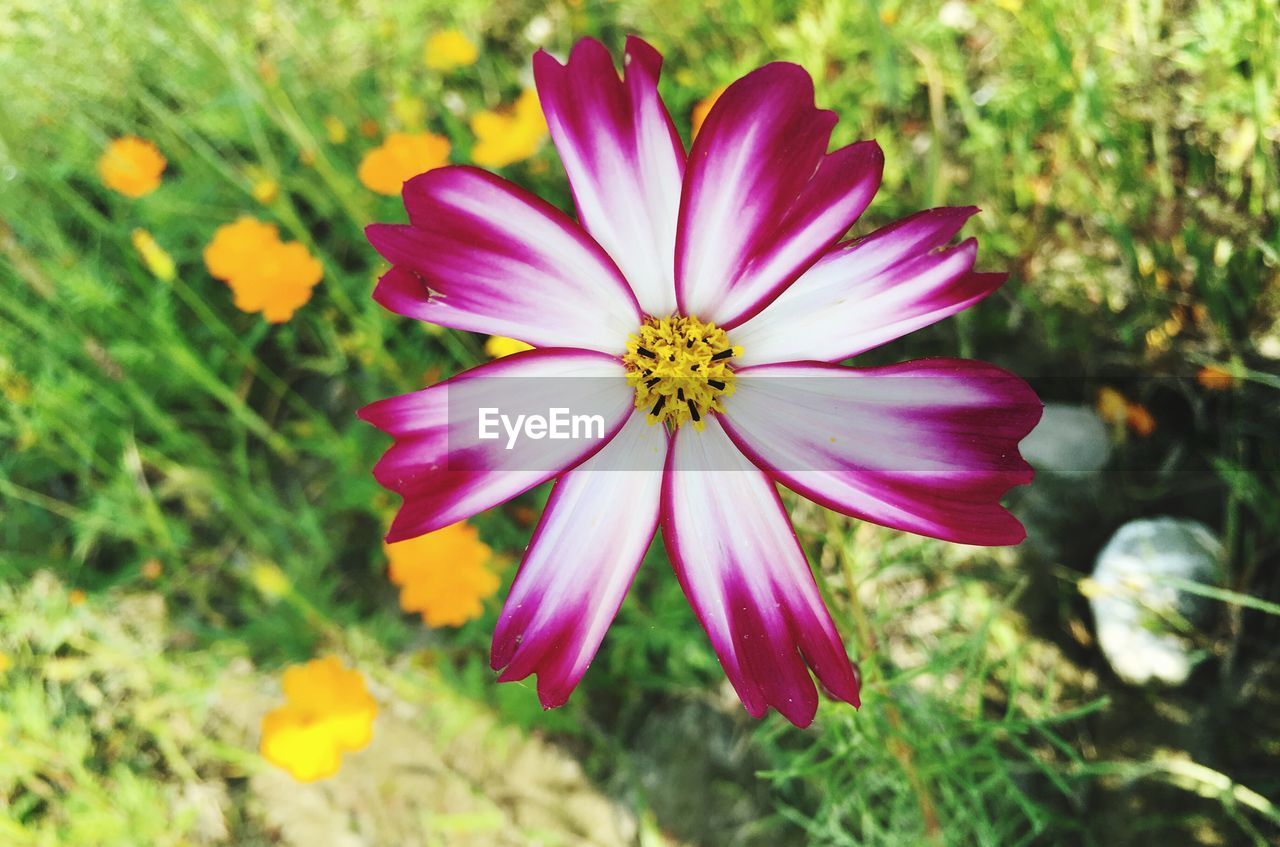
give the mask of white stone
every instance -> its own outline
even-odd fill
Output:
[[[1036,470],[1070,475],[1095,473],[1103,468],[1110,458],[1111,444],[1106,425],[1092,408],[1058,403],[1047,403],[1039,424],[1020,443],[1020,453]]]
[[[1142,685],[1154,682],[1178,686],[1187,680],[1195,663],[1194,646],[1177,630],[1181,621],[1193,625],[1202,622],[1209,605],[1203,598],[1170,586],[1168,578],[1215,585],[1221,573],[1222,546],[1209,529],[1195,521],[1169,518],[1134,520],[1121,527],[1100,553],[1091,579],[1085,588],[1093,610],[1100,648],[1119,677],[1130,684]]]

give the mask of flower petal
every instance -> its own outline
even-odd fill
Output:
[[[370,242],[396,268],[379,283],[373,298],[388,308],[411,317],[454,328],[516,338],[541,347],[569,346],[612,353],[623,352],[627,335],[635,330],[641,316],[633,294],[611,259],[576,223],[547,203],[504,180],[475,168],[455,166],[436,169],[408,180],[403,191],[410,225],[373,224],[365,230]]]
[[[838,361],[900,337],[970,307],[997,289],[1006,279],[1005,273],[972,273],[977,246],[972,239],[950,249],[941,249],[976,211],[976,207],[932,209],[913,215],[829,252],[763,310],[734,330],[734,343],[743,346],[742,365],[797,361]]]
[[[737,450],[713,415],[702,433],[686,426],[678,430],[668,460],[663,496],[662,526],[673,567],[728,676],[748,712],[760,718],[771,705],[799,727],[813,721],[818,696],[806,668],[806,662],[835,697],[857,705],[859,684],[772,481]]]
[[[674,246],[686,152],[656,88],[663,57],[642,39],[628,36],[624,64],[624,79],[620,80],[608,50],[597,40],[585,38],[575,44],[567,64],[563,66],[546,52],[538,51],[533,60],[536,83],[550,131],[566,170],[582,225],[616,261],[647,314],[666,315],[675,311]]]
[[[590,664],[634,577],[657,526],[662,475],[667,451],[665,428],[647,425],[642,414],[633,413],[625,426],[604,449],[556,482],[494,632],[491,663],[495,670],[505,668],[501,681],[521,679],[537,672],[540,702],[548,709],[564,704]]]
[[[983,362],[931,359],[878,368],[856,369],[832,365],[795,363],[751,367],[737,371],[736,393],[725,401],[724,426],[732,439],[755,463],[785,485],[834,510],[884,525],[955,542],[984,545],[1015,545],[1026,536],[1021,524],[998,503],[1009,487],[1030,482],[1034,472],[1018,453],[1018,444],[1039,419],[1043,407],[1031,388],[1018,377]]]
[[[685,177],[676,245],[676,288],[680,311],[730,327],[758,311],[795,279],[851,226],[878,189],[884,158],[875,142],[861,142],[826,155],[830,133],[837,120],[834,113],[815,108],[812,80],[800,66],[776,62],[752,72],[730,86],[716,102],[693,144]]]
[[[360,411],[360,417],[397,439],[373,469],[376,480],[405,499],[386,536],[390,543],[443,528],[507,500],[567,470],[595,453],[623,426],[633,407],[633,392],[626,383],[623,367],[619,359],[586,350],[546,349],[523,352],[480,366],[424,390],[375,402]],[[577,438],[534,437],[518,422],[517,415],[549,415],[558,408],[568,415],[600,416],[599,426],[577,427]],[[505,423],[494,420],[500,413],[525,436],[512,439]],[[481,436],[481,425],[487,417],[489,438]]]

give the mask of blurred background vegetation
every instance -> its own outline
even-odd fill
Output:
[[[859,844],[1273,844],[1280,835],[1280,576],[1280,377],[1280,17],[1275,0],[1124,0],[626,2],[6,0],[0,19],[0,841],[14,845]],[[820,104],[840,114],[836,144],[874,136],[887,153],[884,186],[856,233],[930,205],[977,203],[981,269],[1010,268],[1011,282],[977,309],[865,357],[869,363],[942,353],[987,359],[1027,376],[1047,400],[1092,406],[1099,389],[1118,389],[1154,426],[1118,429],[1105,486],[1091,496],[1034,504],[1033,489],[1015,494],[1033,534],[1021,549],[977,550],[885,531],[787,500],[833,610],[865,677],[861,711],[826,703],[812,729],[798,731],[775,716],[755,724],[738,706],[657,545],[586,679],[565,708],[544,714],[530,684],[495,685],[485,660],[499,599],[461,629],[432,630],[399,611],[380,539],[393,503],[369,475],[385,441],[353,416],[357,407],[484,361],[483,338],[431,329],[382,311],[368,297],[381,264],[360,233],[367,222],[402,220],[399,199],[369,192],[356,177],[360,158],[390,132],[428,129],[451,139],[453,162],[471,160],[470,114],[514,101],[530,84],[529,55],[540,46],[563,56],[577,37],[593,34],[617,51],[633,31],[666,54],[663,92],[686,141],[693,104],[765,61],[794,60],[814,74]],[[1179,689],[1124,686],[1099,656],[1081,584],[1109,533],[1129,518],[1165,514],[1200,519],[1223,539],[1226,564],[1211,623],[1195,634],[1203,662]],[[256,756],[257,721],[279,698],[279,669],[329,652],[349,657],[381,704],[374,742],[330,781],[300,787]],[[287,324],[240,312],[200,258],[215,229],[247,213],[274,224],[323,262],[324,282]],[[161,189],[132,201],[103,187],[94,165],[111,139],[132,133],[153,141],[169,161]],[[508,584],[546,492],[540,490],[474,520]],[[567,210],[570,196],[553,147],[502,172]],[[424,40],[455,27],[480,47],[476,63],[446,74],[423,66]],[[177,273],[157,279],[130,238],[141,227],[174,259]],[[1206,365],[1231,374],[1231,390],[1210,392],[1191,378]]]

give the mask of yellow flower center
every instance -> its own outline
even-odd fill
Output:
[[[661,318],[649,317],[627,341],[627,353],[623,356],[628,381],[635,390],[636,409],[647,409],[649,424],[663,422],[674,429],[690,419],[697,430],[704,429],[706,416],[712,412],[723,412],[720,398],[733,394],[734,377],[729,360],[742,354],[742,348],[733,346],[724,330],[692,316],[675,316]]]

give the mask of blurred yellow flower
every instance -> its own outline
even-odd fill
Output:
[[[172,281],[176,275],[176,267],[173,259],[155,240],[153,236],[145,229],[137,228],[132,231],[131,238],[134,247],[146,267],[157,279],[167,282]]]
[[[397,133],[389,135],[380,146],[369,151],[359,165],[358,176],[362,184],[371,190],[384,195],[395,195],[400,192],[404,182],[413,177],[448,163],[450,144],[446,138],[429,133]]]
[[[84,604],[87,599],[86,593],[80,589],[72,589],[68,594],[68,601],[71,606],[79,606]]]
[[[259,562],[254,564],[250,572],[251,579],[256,589],[269,600],[275,601],[289,593],[291,589],[291,584],[286,574],[274,563],[266,562]]]
[[[378,709],[360,673],[346,668],[336,657],[327,657],[289,668],[283,673],[282,684],[287,704],[268,713],[262,720],[260,752],[266,760],[288,772],[299,782],[311,782],[333,776],[339,770],[342,753],[362,749],[371,741],[373,725]]]
[[[726,90],[728,86],[721,86],[713,91],[693,106],[691,113],[692,136],[696,137],[711,109],[719,98]]]
[[[497,592],[501,580],[486,566],[492,551],[479,538],[475,528],[462,521],[428,534],[384,546],[389,562],[388,574],[391,582],[401,587],[400,606],[406,612],[419,612],[427,626],[460,626],[483,613],[483,601]]]
[[[547,125],[535,90],[529,89],[522,93],[511,108],[494,111],[482,111],[471,117],[470,126],[477,139],[471,151],[472,162],[483,167],[502,167],[534,156],[547,135]]]
[[[500,336],[492,336],[486,342],[484,346],[485,353],[492,358],[497,359],[520,352],[533,349],[533,346],[519,340]]]
[[[339,118],[335,115],[330,114],[324,118],[323,123],[327,139],[331,143],[336,145],[344,143],[347,139],[348,135],[347,128]]]
[[[372,139],[378,135],[380,130],[377,122],[371,118],[363,118],[359,125],[359,131],[364,137]]]
[[[140,573],[143,578],[150,581],[156,581],[163,575],[163,565],[158,559],[149,559],[141,566]]]
[[[127,136],[112,141],[99,159],[97,165],[100,176],[106,186],[130,198],[137,198],[153,192],[160,184],[161,176],[168,162],[152,142],[133,136]]]
[[[1200,386],[1207,390],[1216,391],[1226,391],[1232,389],[1235,384],[1235,378],[1232,373],[1222,368],[1214,366],[1204,366],[1198,371],[1196,379]]]
[[[13,662],[10,656],[6,653],[0,652],[0,677],[6,673],[12,668]]]
[[[236,307],[248,313],[261,312],[268,322],[277,323],[289,320],[297,309],[309,301],[314,287],[323,277],[323,267],[300,242],[281,242],[276,227],[245,215],[233,223],[219,227],[204,251],[204,260],[211,274],[227,283],[232,290]]]
[[[269,177],[264,177],[255,181],[252,190],[253,197],[260,203],[266,205],[272,203],[279,196],[279,185],[275,180]]]
[[[409,130],[418,130],[425,124],[427,108],[426,102],[422,98],[404,94],[399,94],[392,100],[392,112],[401,126]]]
[[[423,62],[429,69],[445,71],[473,64],[478,60],[478,48],[459,30],[446,30],[434,34],[427,39],[423,52]]]
[[[1128,400],[1117,390],[1108,386],[1105,386],[1098,391],[1096,403],[1096,408],[1099,415],[1105,422],[1114,426],[1123,423],[1127,417],[1128,407]]]

